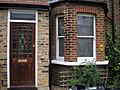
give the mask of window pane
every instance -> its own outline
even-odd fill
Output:
[[[93,57],[93,39],[91,38],[78,38],[78,57]]]
[[[78,35],[81,36],[93,36],[94,35],[93,22],[93,17],[79,16],[77,16],[77,25]]]
[[[35,12],[11,12],[10,15],[10,19],[17,20],[35,20]]]
[[[64,36],[64,17],[59,17],[58,20],[58,36]]]
[[[59,56],[62,56],[63,58],[64,54],[64,38],[60,38],[59,41]]]
[[[23,54],[23,53],[27,53],[27,44],[26,46],[27,42],[27,38],[26,38],[27,36],[27,32],[23,31],[19,31],[18,36],[19,36],[18,39],[19,39],[18,44],[18,53]]]

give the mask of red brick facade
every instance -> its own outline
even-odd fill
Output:
[[[104,61],[104,58],[105,54],[104,50],[102,51],[99,49],[102,44],[104,47],[105,43],[105,14],[103,6],[99,6],[85,5],[74,4],[68,3],[63,3],[65,4],[60,4],[57,6],[52,8],[52,37],[51,54],[52,60],[56,60],[56,15],[64,15],[64,31],[65,35],[64,42],[64,61],[72,62],[77,61],[77,24],[76,15],[80,13],[84,14],[88,14],[95,15],[96,23],[96,60],[99,61]]]

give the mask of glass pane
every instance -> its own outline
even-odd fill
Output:
[[[93,21],[93,17],[79,16],[77,16],[77,25],[78,35],[81,36],[93,36],[94,34]]]
[[[17,33],[14,29],[13,32],[13,53],[17,53]]]
[[[63,58],[64,54],[64,38],[60,38],[59,41],[59,56],[62,56]]]
[[[20,54],[27,53],[27,44],[26,46],[27,41],[27,39],[26,41],[27,36],[25,31],[19,31],[19,35],[18,39],[19,37],[18,46],[18,53]]]
[[[35,12],[11,12],[10,15],[10,19],[17,20],[35,20]]]
[[[28,34],[28,53],[32,53],[32,31],[29,31]]]
[[[13,42],[16,42],[17,40],[17,33],[14,29],[13,31]]]
[[[32,43],[28,43],[28,53],[32,53]]]
[[[17,54],[13,54],[13,58],[17,58]]]
[[[13,28],[12,31],[13,29],[13,34],[12,32],[13,36],[13,40],[12,44],[13,48],[13,55],[14,53],[13,57],[16,58],[16,57],[22,59],[28,58],[32,58],[33,44],[33,39],[32,34],[33,36],[33,30],[32,32],[33,27],[32,24],[20,24],[22,23],[18,24],[16,23]]]
[[[13,50],[16,49],[17,49],[17,43],[13,42]]]
[[[28,54],[30,55],[27,57],[32,58],[32,54]]]
[[[78,38],[78,57],[93,57],[93,39],[91,38]]]
[[[58,36],[64,36],[64,17],[59,17],[58,20]]]
[[[17,53],[17,49],[13,49],[13,53],[17,54],[15,53]]]

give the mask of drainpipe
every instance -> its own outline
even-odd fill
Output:
[[[114,0],[112,0],[112,39],[114,45],[115,43],[115,28],[114,15]]]
[[[111,8],[112,12],[111,10],[112,16],[112,20],[111,18],[107,16],[107,15],[106,13],[106,17],[110,22],[112,26],[112,31],[111,36],[112,34],[112,41],[114,45],[115,43],[115,29],[113,28],[115,28],[114,15],[114,0],[112,0],[112,6],[111,4],[112,7]]]
[[[111,5],[112,3],[111,7],[112,11],[111,10],[112,15],[112,19],[107,16],[107,15],[106,13],[106,17],[109,21],[110,19],[110,22],[112,26],[112,34],[111,32],[112,36],[112,44],[115,45],[115,27],[114,14],[114,0],[112,0]],[[109,63],[108,66],[113,65],[111,64],[114,62],[114,58],[110,60],[109,59]],[[109,71],[108,70],[109,74],[111,71],[110,71],[111,69],[112,68],[108,67]],[[111,77],[111,74],[108,75]],[[114,50],[113,51],[114,53]]]
[[[52,71],[51,62],[51,46],[52,34],[52,23],[51,10],[51,5],[49,8],[49,89],[52,90],[51,86],[52,84],[51,85],[52,80],[51,77],[52,79],[51,75],[52,77],[51,69]]]

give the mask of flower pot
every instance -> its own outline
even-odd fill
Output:
[[[68,89],[70,90],[85,90],[85,86],[81,85],[77,85],[74,87]]]

